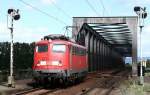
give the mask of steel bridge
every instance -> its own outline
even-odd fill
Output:
[[[133,75],[136,75],[137,69],[136,62],[137,64],[137,26],[138,18],[135,16],[126,16],[122,17],[73,17],[73,27],[72,31],[73,33],[73,37],[78,43],[87,47],[88,52],[88,57],[89,71],[97,71],[105,69],[121,67],[122,66],[124,66],[124,58],[127,57],[132,57],[132,67]]]

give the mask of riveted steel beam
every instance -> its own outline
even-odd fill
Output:
[[[95,67],[94,67],[96,72],[97,68],[97,36],[94,41],[94,50],[95,52],[94,57],[94,61]]]
[[[91,49],[91,64],[92,62],[91,67],[91,71],[94,71],[94,46],[93,48],[94,44],[94,36],[92,34],[91,40],[90,44],[91,43],[90,47]]]
[[[90,71],[90,67],[92,63],[91,64],[90,57],[90,39],[91,37],[90,32],[87,32],[86,36],[85,37],[85,45],[87,49],[87,63],[89,64],[88,68]]]

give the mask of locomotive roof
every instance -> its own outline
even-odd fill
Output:
[[[80,47],[85,48],[84,46],[78,44],[70,39],[68,39],[70,38],[60,34],[53,34],[51,35],[44,36],[44,39],[36,43],[37,44],[45,44],[43,43],[47,44],[49,42],[57,42],[62,43],[62,42],[69,45],[69,44]]]
[[[55,39],[59,40],[63,40],[67,41],[70,40],[69,37],[63,36],[65,35],[57,34],[54,34],[50,35],[44,36],[44,40],[57,40]]]
[[[77,47],[85,48],[85,47],[74,42],[69,40],[69,41],[58,39],[53,40],[49,40],[45,39],[47,40],[42,40],[36,43],[37,44],[42,44],[55,43],[61,44],[62,43],[68,45],[79,46]]]
[[[59,40],[53,40],[52,42],[56,43],[54,42],[58,43],[56,42],[60,43],[59,42],[61,43],[62,42],[68,45],[71,45],[80,47],[84,48],[86,47],[78,44],[78,43],[70,41],[69,39],[69,41]]]

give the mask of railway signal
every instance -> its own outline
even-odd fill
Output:
[[[11,26],[7,28],[9,28],[11,32],[11,45],[10,49],[11,47],[10,54],[10,75],[8,77],[8,86],[11,87],[15,87],[14,83],[13,70],[13,21],[15,20],[19,20],[20,18],[19,10],[17,9],[18,10],[12,9],[8,9],[7,13],[8,11],[8,16],[10,16],[11,20]]]
[[[144,20],[147,16],[146,7],[143,8],[139,6],[135,6],[134,9],[135,12],[138,16],[138,22],[140,30],[139,41],[140,39],[140,83],[142,86],[144,82],[144,78],[142,72],[143,72],[142,59],[142,52],[141,39],[141,33],[144,26]]]

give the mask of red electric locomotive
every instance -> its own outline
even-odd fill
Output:
[[[48,35],[50,36],[46,36],[43,38],[45,39],[40,41],[35,44],[34,57],[33,72],[34,70],[34,79],[35,79],[37,83],[42,82],[53,81],[59,80],[61,82],[65,82],[77,80],[83,78],[87,75],[88,69],[87,56],[86,52],[86,48],[83,46],[79,45],[74,42],[70,41],[69,39],[64,36],[60,35]]]

